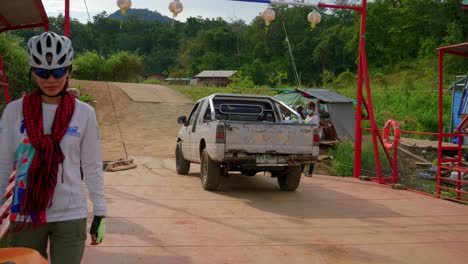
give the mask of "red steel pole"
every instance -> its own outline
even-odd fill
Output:
[[[436,191],[437,198],[440,198],[440,194],[441,170],[442,148],[443,126],[442,121],[443,123],[443,68],[443,51],[439,50],[438,62],[439,64],[439,112],[438,110],[439,118],[438,116],[439,121],[438,132],[438,148],[437,171],[437,193]]]
[[[373,109],[372,97],[370,84],[368,72],[368,68],[366,54],[365,43],[364,39],[361,48],[362,51],[360,55],[362,56],[362,67],[366,89],[367,110],[369,115],[369,119],[371,124],[372,136],[373,145],[376,169],[379,185],[384,183],[382,177],[381,166],[379,154],[379,147],[378,143],[377,138],[380,137],[378,128],[376,123],[374,114]],[[365,18],[364,21],[365,24]]]
[[[397,156],[398,150],[398,148],[396,147],[393,152],[394,156],[393,154],[393,184],[396,184],[399,179],[397,167],[397,160],[398,154]]]
[[[366,0],[363,0],[361,10],[359,10],[361,15],[360,28],[359,53],[358,60],[358,70],[357,91],[356,102],[357,100],[356,111],[355,138],[355,144],[354,151],[355,149],[354,162],[354,177],[357,178],[360,176],[361,172],[362,150],[362,109],[363,95],[362,91],[363,77],[363,66],[361,53],[366,51],[361,48],[365,45],[364,40],[366,29],[366,20],[365,22],[366,14]]]
[[[10,95],[9,97],[8,84],[6,79],[6,75],[4,70],[3,59],[0,53],[0,69],[1,79],[0,86],[3,86],[4,96],[5,94],[5,99],[6,103],[9,103],[11,100]]]
[[[64,26],[64,35],[68,37],[70,36],[70,3],[69,1],[71,0],[65,0],[65,9]]]

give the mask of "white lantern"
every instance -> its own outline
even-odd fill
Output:
[[[179,0],[173,0],[169,5],[169,9],[173,15],[174,18],[180,13],[183,11],[183,7],[182,3],[179,2]]]
[[[117,0],[117,6],[120,8],[122,16],[123,15],[125,15],[127,10],[131,8],[132,4],[131,0]]]
[[[267,27],[268,27],[273,20],[275,20],[275,15],[276,15],[274,10],[270,8],[268,8],[263,12],[262,17],[264,20]]]
[[[315,11],[313,11],[309,13],[307,18],[308,20],[311,24],[311,30],[313,30],[316,26],[317,24],[321,22],[321,16],[318,12],[314,10]]]

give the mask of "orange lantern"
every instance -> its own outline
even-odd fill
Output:
[[[123,15],[125,15],[127,10],[131,8],[132,3],[131,0],[117,0],[117,6],[120,8],[122,16]]]
[[[308,20],[311,24],[311,30],[313,30],[316,26],[317,24],[321,22],[321,14],[314,10],[310,13],[309,13],[307,18]]]
[[[265,22],[266,26],[266,31],[268,31],[269,26],[272,21],[276,19],[275,18],[276,14],[274,10],[270,8],[268,8],[263,12],[262,17]]]
[[[169,5],[169,9],[173,15],[173,17],[174,19],[177,15],[178,14],[183,11],[183,7],[182,2],[181,4],[179,0],[173,0]]]

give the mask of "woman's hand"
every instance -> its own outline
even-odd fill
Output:
[[[90,230],[91,239],[92,239],[91,245],[96,245],[100,244],[103,240],[105,232],[105,216],[94,216],[92,224]]]

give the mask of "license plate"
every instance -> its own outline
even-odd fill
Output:
[[[257,154],[256,157],[256,163],[263,164],[276,164],[277,162],[277,157],[273,155],[265,154]]]
[[[318,158],[319,154],[319,147],[317,146],[318,147],[314,147],[316,146],[312,147],[312,154],[313,156],[317,156]]]

